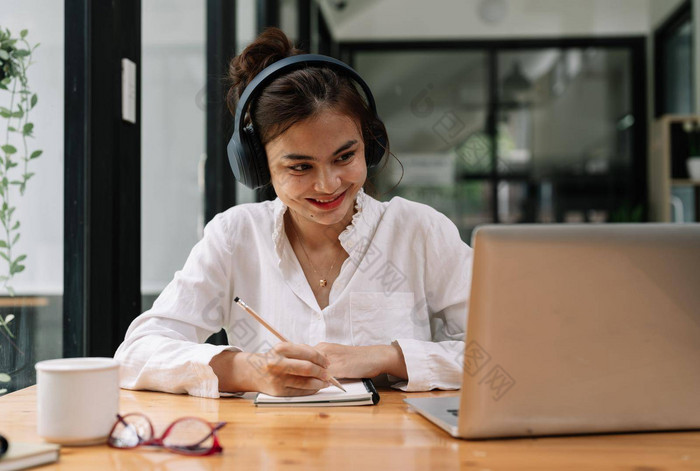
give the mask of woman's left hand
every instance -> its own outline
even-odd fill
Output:
[[[339,378],[371,378],[384,373],[388,373],[399,378],[407,379],[406,367],[401,349],[396,345],[356,346],[350,346],[333,343],[322,342],[313,347],[324,354],[329,361],[328,370],[332,376]]]

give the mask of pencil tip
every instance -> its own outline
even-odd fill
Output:
[[[236,302],[238,302],[240,298],[239,297],[235,297],[234,300],[234,302],[238,303]]]

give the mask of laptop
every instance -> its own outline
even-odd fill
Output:
[[[478,227],[473,236],[474,257],[472,285],[465,344],[462,388],[458,396],[404,399],[417,411],[455,437],[473,439],[552,435],[700,429],[700,224],[608,224],[604,225],[495,225]]]

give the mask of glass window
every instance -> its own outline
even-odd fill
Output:
[[[192,2],[188,0],[149,0],[142,4],[142,206],[141,214],[142,230],[142,290],[143,310],[148,309],[176,272],[181,269],[189,253],[201,236],[203,217],[206,102],[205,76],[206,70],[206,2]]]
[[[0,25],[0,74],[4,89],[0,89],[0,170],[2,174],[0,212],[0,281],[0,394],[22,388],[35,383],[34,364],[38,361],[62,356],[63,255],[63,236],[64,40],[64,2],[57,0],[31,1],[5,0]]]
[[[468,237],[476,224],[489,221],[489,183],[461,179],[462,172],[482,174],[489,171],[491,165],[489,139],[486,134],[487,98],[487,58],[484,52],[454,51],[406,51],[376,52],[357,52],[353,64],[373,91],[379,113],[388,131],[391,149],[401,163],[390,159],[386,169],[377,173],[375,187],[380,196],[398,195],[431,205],[452,219],[464,237]],[[404,172],[400,185],[395,186]]]
[[[632,149],[630,143],[630,133],[635,121],[632,115],[631,90],[631,53],[626,49],[572,48],[568,49],[538,49],[498,53],[498,95],[497,150],[498,171],[500,175],[518,177],[521,186],[499,184],[499,221],[504,222],[594,222],[610,221],[613,214],[627,204],[632,191],[627,181],[632,168]],[[542,205],[539,195],[545,182],[550,200]],[[516,194],[521,200],[516,211],[508,208]]]
[[[392,46],[389,50],[361,49],[352,52],[355,67],[372,88],[381,118],[386,123],[392,150],[403,166],[394,161],[376,176],[379,193],[383,198],[399,195],[431,205],[452,219],[467,242],[475,225],[490,222],[605,222],[628,219],[642,215],[640,189],[635,179],[641,159],[632,159],[644,149],[632,149],[644,117],[633,115],[632,47],[585,47],[581,47],[522,48],[508,49],[499,47],[414,50]],[[403,172],[403,180],[396,186]]]
[[[661,95],[661,110],[657,110],[662,114],[691,114],[694,108],[693,85],[693,35],[692,30],[693,24],[690,17],[663,36],[660,42],[661,68],[657,73],[662,75],[660,79],[663,86],[659,91]]]

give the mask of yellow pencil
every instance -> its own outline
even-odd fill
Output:
[[[288,342],[288,340],[283,336],[273,327],[269,324],[263,319],[251,308],[242,300],[238,297],[234,297],[234,301],[249,314],[279,339],[284,342]],[[344,392],[347,392],[340,383],[333,377],[329,378],[329,382],[340,389]]]

